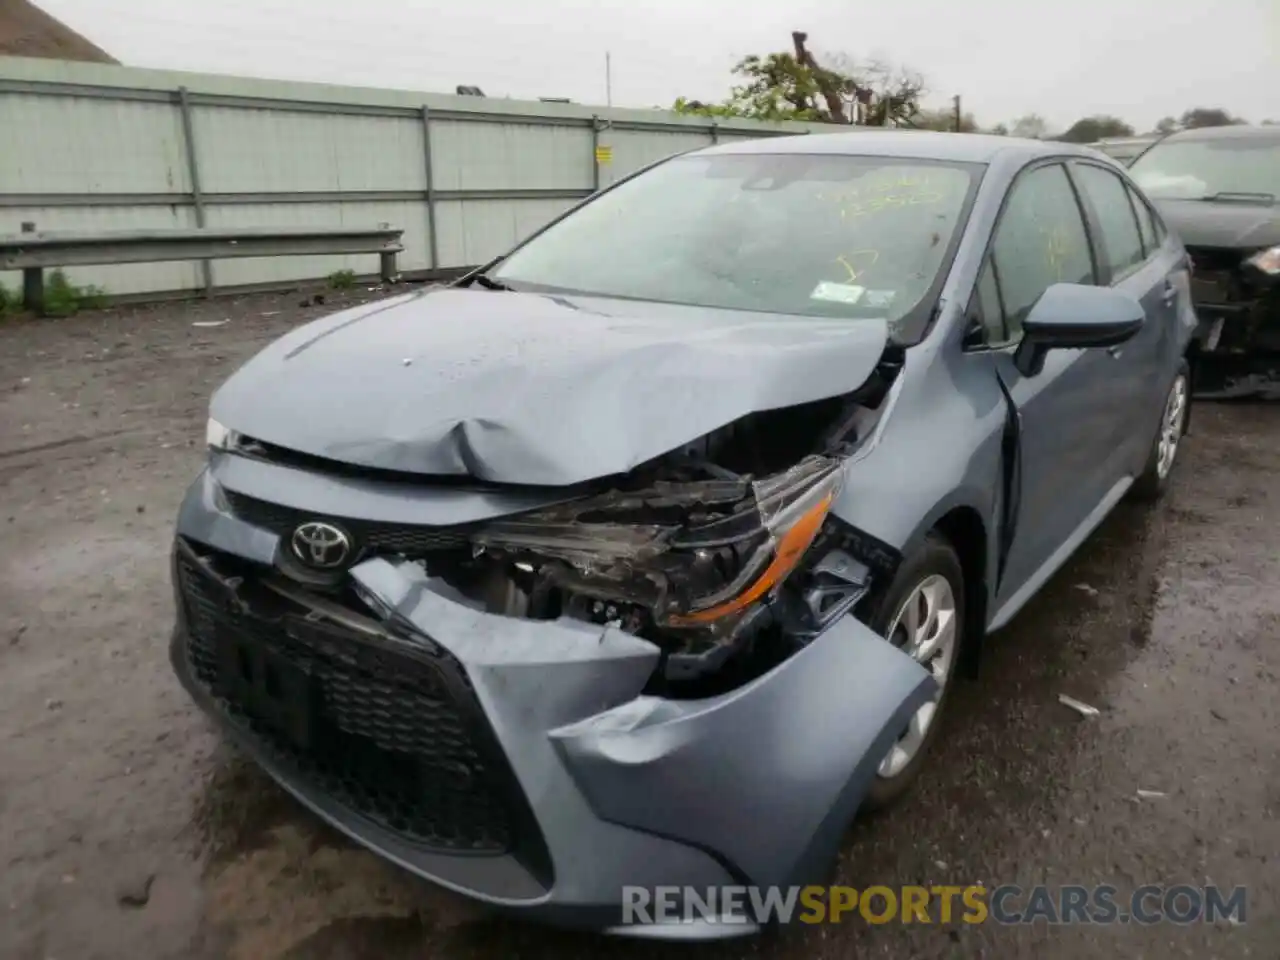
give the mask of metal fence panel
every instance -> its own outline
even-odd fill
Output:
[[[184,192],[190,191],[179,112],[171,103],[153,103],[7,94],[0,96],[0,194],[83,192],[113,193]]]
[[[497,200],[445,201],[438,205],[437,216],[441,238],[441,265],[447,267],[465,266],[481,264],[500,254],[569,208],[575,201],[571,199],[513,201]]]
[[[610,162],[603,166],[601,183],[606,185],[624,177],[648,164],[675,154],[710,146],[711,140],[708,132],[673,133],[619,129],[604,129],[599,135],[601,145],[612,148]]]
[[[9,134],[0,153],[0,232],[16,232],[25,220],[45,231],[210,226],[373,226],[385,222],[405,230],[400,267],[405,272],[475,265],[499,254],[587,195],[652,161],[718,141],[832,128],[813,124],[775,124],[682,117],[656,110],[615,109],[182,73],[46,60],[0,57],[0,128]],[[72,282],[100,285],[110,294],[136,294],[315,279],[339,270],[374,271],[364,256],[313,257],[75,268]]]
[[[491,123],[446,119],[432,121],[431,136],[434,187],[439,190],[500,189],[589,189],[592,183],[592,145],[590,129],[584,124],[576,126],[560,125],[535,126],[527,123]]]
[[[313,191],[425,190],[422,124],[414,119],[287,112],[197,105],[193,107],[193,124],[202,189],[209,193],[287,193]]]
[[[420,201],[379,202],[216,204],[208,208],[208,226],[219,228],[252,227],[321,227],[338,225],[371,226],[385,223],[404,229],[403,242],[405,248],[398,258],[400,271],[424,270],[429,266],[424,203]],[[358,275],[374,274],[378,268],[377,257],[366,254],[324,256],[253,258],[216,261],[217,284],[230,286],[276,283],[327,277],[336,272],[348,270]]]

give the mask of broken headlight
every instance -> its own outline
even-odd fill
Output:
[[[814,455],[785,471],[753,482],[747,479],[660,484],[638,491],[617,491],[486,526],[471,536],[476,548],[534,568],[535,575],[568,593],[643,609],[658,628],[722,630],[762,600],[769,598],[794,570],[818,534],[837,495],[842,474],[837,460]]]
[[[1271,277],[1280,276],[1280,245],[1261,251],[1250,258],[1245,262]]]
[[[237,446],[239,438],[238,434],[212,418],[208,418],[206,428],[206,445],[212,449],[231,450]]]

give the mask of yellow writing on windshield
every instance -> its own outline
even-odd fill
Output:
[[[884,175],[872,175],[832,196],[822,193],[817,196],[820,201],[830,202],[837,208],[842,219],[858,218],[885,210],[913,206],[938,204],[946,200],[946,191],[940,188],[929,173],[919,174],[890,172]]]
[[[1073,256],[1073,242],[1062,226],[1055,226],[1043,231],[1046,243],[1045,249],[1046,263],[1049,271],[1059,283],[1067,280],[1076,281],[1078,277],[1064,277],[1064,268]]]
[[[879,250],[867,248],[853,251],[837,256],[836,262],[843,266],[847,272],[850,283],[855,283],[862,271],[875,264],[879,257]],[[854,266],[859,263],[859,267]]]

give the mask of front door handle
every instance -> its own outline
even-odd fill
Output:
[[[1167,305],[1172,305],[1177,296],[1178,292],[1176,286],[1171,283],[1167,283],[1162,295],[1163,302]]]
[[[1123,352],[1123,346],[1117,345],[1116,346],[1108,347],[1106,351],[1113,359],[1120,359]]]

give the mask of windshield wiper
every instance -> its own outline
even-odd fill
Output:
[[[489,290],[510,292],[514,289],[507,284],[501,281],[488,276],[483,273],[478,273],[473,276],[468,284],[477,284],[482,287]]]
[[[1268,204],[1275,204],[1276,198],[1274,194],[1263,192],[1231,191],[1223,191],[1198,198],[1204,202],[1218,202],[1227,201],[1250,202]]]

